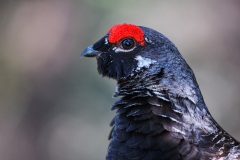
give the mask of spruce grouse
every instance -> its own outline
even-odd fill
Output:
[[[204,102],[201,92],[197,83],[193,72],[175,46],[170,40],[160,33],[152,29],[146,27],[129,24],[118,24],[109,29],[105,36],[94,44],[88,47],[83,51],[82,56],[89,57],[96,57],[98,66],[98,72],[104,76],[117,80],[117,88],[114,97],[120,97],[118,101],[113,104],[112,108],[117,114],[111,123],[112,129],[109,138],[110,142],[106,159],[109,160],[235,160],[240,159],[240,143],[233,138],[218,125],[209,112]]]

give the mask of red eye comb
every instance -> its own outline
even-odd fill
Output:
[[[110,43],[116,43],[122,39],[124,38],[131,37],[135,39],[141,46],[144,46],[145,42],[144,41],[144,34],[141,28],[135,25],[131,24],[117,24],[108,30],[109,36],[108,40],[109,40]]]

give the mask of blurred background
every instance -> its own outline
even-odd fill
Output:
[[[213,116],[221,126],[238,140],[240,140],[240,55],[240,1],[236,0],[226,1],[222,0],[180,1],[135,1],[124,0],[120,1],[101,0],[103,1],[85,0],[23,0],[19,1],[13,0],[1,1],[0,8],[0,160],[83,160],[104,159],[107,151],[108,142],[107,138],[110,130],[109,124],[114,114],[110,109],[111,103],[116,100],[111,97],[115,89],[116,83],[112,80],[99,76],[97,72],[96,59],[80,58],[81,51],[102,37],[111,26],[117,23],[132,23],[149,27],[161,32],[174,42],[195,73],[209,109]]]

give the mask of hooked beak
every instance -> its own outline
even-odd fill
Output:
[[[86,57],[96,57],[102,52],[98,51],[97,51],[93,49],[93,45],[89,46],[82,52],[81,57],[83,56]]]

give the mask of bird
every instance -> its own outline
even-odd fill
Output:
[[[153,29],[146,27],[133,24],[124,23],[122,24],[117,24],[110,28],[102,38],[82,51],[81,57],[95,57],[97,61],[97,69],[100,75],[116,80],[117,84],[113,97],[118,97],[118,100],[113,104],[111,109],[117,112],[110,124],[112,128],[110,132],[108,150],[106,156],[106,160],[240,160],[240,143],[225,131],[214,119],[210,113],[205,103],[194,74],[192,70],[174,44],[165,36],[161,33]]]

